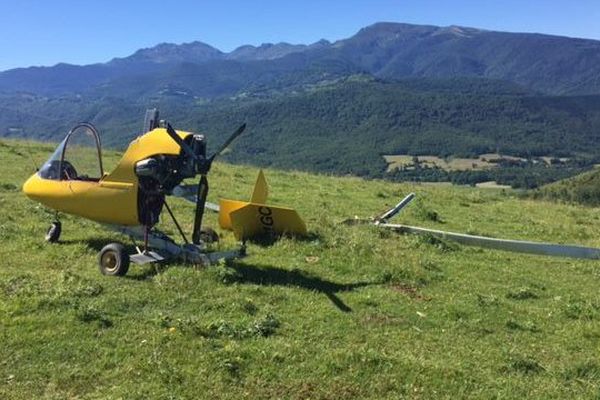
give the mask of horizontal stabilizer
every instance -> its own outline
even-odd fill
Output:
[[[280,235],[287,234],[306,235],[307,232],[305,224],[296,211],[288,208],[269,206],[263,204],[249,203],[245,203],[245,205],[229,214],[232,229],[237,239],[242,240],[263,235]]]
[[[231,213],[249,204],[250,202],[225,199],[219,199],[219,214],[218,219],[220,227],[224,229],[232,230]]]

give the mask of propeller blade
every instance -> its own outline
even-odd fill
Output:
[[[203,217],[205,205],[209,187],[208,182],[206,175],[202,175],[199,182],[197,194],[196,206],[194,223],[194,227],[192,237],[192,242],[196,245],[200,244],[200,237]]]
[[[244,123],[227,139],[218,151],[213,154],[210,158],[210,163],[217,156],[219,155],[244,131],[246,127],[246,123]]]
[[[166,131],[171,138],[177,143],[186,154],[195,160],[199,159],[198,158],[191,147],[185,143],[168,122],[166,125]]]

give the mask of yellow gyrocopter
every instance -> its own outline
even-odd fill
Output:
[[[97,255],[101,274],[122,276],[127,273],[130,261],[139,264],[176,259],[194,264],[209,265],[223,259],[239,258],[245,256],[245,245],[243,241],[239,249],[222,252],[207,252],[206,243],[218,240],[218,235],[210,228],[203,228],[202,221],[205,208],[219,212],[219,220],[229,220],[224,228],[233,230],[239,240],[245,240],[253,235],[267,232],[266,227],[270,227],[273,234],[292,233],[305,234],[307,229],[295,210],[263,205],[266,198],[266,182],[260,173],[257,186],[262,195],[252,199],[260,202],[241,203],[236,207],[225,207],[221,212],[219,206],[206,201],[209,187],[207,175],[216,156],[222,153],[245,129],[245,124],[241,125],[212,156],[206,157],[206,141],[203,135],[174,130],[169,123],[158,119],[158,109],[147,110],[143,134],[132,141],[114,170],[108,173],[103,170],[100,138],[95,126],[83,122],[71,129],[46,163],[24,183],[23,191],[30,198],[58,212],[75,215],[104,224],[117,231],[144,242],[132,256],[121,243],[109,243]],[[192,200],[196,205],[191,243],[187,238],[166,201],[168,194]],[[164,207],[168,211],[185,243],[179,244],[155,228]],[[93,149],[95,168],[91,171],[81,169],[76,161],[83,148],[80,144],[86,140],[92,144],[86,151]],[[63,227],[57,217],[46,234],[46,241],[58,242]],[[182,185],[183,180],[199,175],[199,185]]]

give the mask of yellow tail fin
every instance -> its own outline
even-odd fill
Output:
[[[266,204],[267,199],[268,195],[268,185],[262,169],[259,172],[253,191],[250,201],[251,203]]]
[[[290,208],[266,205],[268,194],[268,185],[266,179],[262,170],[260,170],[254,187],[250,202],[224,199],[220,199],[219,204],[219,223],[222,228],[233,230],[235,235],[238,240],[244,240],[255,236],[275,234],[288,234],[307,235],[306,225],[295,210]]]
[[[268,185],[266,179],[262,170],[260,170],[258,175],[256,181],[251,198],[249,202],[225,199],[220,199],[219,204],[219,223],[222,228],[227,229],[232,229],[231,216],[230,218],[231,213],[249,204],[250,203],[265,204],[268,196]]]

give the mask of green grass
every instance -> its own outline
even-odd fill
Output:
[[[570,178],[564,179],[544,186],[532,193],[535,197],[581,204],[596,207],[600,205],[600,170],[596,167],[594,170],[583,173]]]
[[[95,259],[101,246],[121,238],[88,221],[64,215],[61,243],[53,246],[42,241],[52,215],[20,193],[20,186],[32,171],[28,153],[40,161],[49,155],[53,146],[4,140],[0,147],[0,399],[197,398],[284,398],[288,399],[409,398],[596,398],[600,393],[600,295],[598,289],[600,266],[597,262],[524,255],[465,247],[425,237],[401,236],[366,226],[345,227],[338,223],[346,217],[375,215],[412,190],[419,198],[398,216],[398,221],[449,230],[495,236],[600,246],[600,210],[519,198],[512,192],[369,181],[267,170],[272,203],[294,206],[306,220],[311,234],[306,240],[283,239],[270,246],[249,245],[249,257],[234,263],[201,269],[182,265],[133,267],[124,279],[100,276]],[[257,172],[256,168],[214,164],[209,197],[248,198]],[[188,232],[191,228],[192,205],[170,200]],[[236,245],[230,232],[222,232],[221,249]],[[119,154],[108,153],[106,165],[114,164]],[[174,234],[174,226],[166,222],[160,227]],[[209,214],[208,223],[216,228],[216,215]]]

